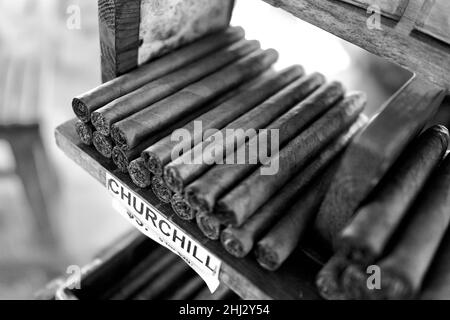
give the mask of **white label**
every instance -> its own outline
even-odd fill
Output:
[[[162,215],[158,210],[154,208],[115,178],[106,172],[106,186],[108,191],[113,197],[113,207],[136,228],[141,232],[150,238],[173,252],[179,256],[195,271],[200,275],[205,282],[212,293],[214,293],[220,284],[219,276],[221,265],[221,261],[183,231]]]

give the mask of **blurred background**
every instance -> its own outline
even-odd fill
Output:
[[[71,101],[73,97],[100,84],[100,57],[97,14],[97,2],[92,0],[0,0],[0,299],[29,299],[51,279],[64,273],[68,265],[86,265],[95,254],[129,229],[128,223],[111,209],[111,200],[103,188],[56,148],[53,131],[58,125],[72,118]],[[339,79],[351,90],[362,90],[367,93],[370,101],[367,113],[371,116],[411,75],[407,72],[368,53],[259,0],[237,0],[232,25],[242,25],[247,30],[247,38],[260,40],[263,46],[276,48],[282,56],[276,68],[301,63],[308,72],[320,71],[330,79]]]

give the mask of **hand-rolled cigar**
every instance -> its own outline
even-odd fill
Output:
[[[266,130],[279,129],[279,145],[282,146],[297,135],[303,130],[312,122],[329,109],[344,96],[344,89],[340,83],[334,82],[321,87],[308,97],[269,125]],[[193,206],[204,212],[211,213],[218,198],[244,178],[255,168],[256,164],[247,164],[249,165],[235,164],[237,165],[216,166],[188,186],[185,191],[187,201]],[[246,144],[248,145],[257,145],[258,135]],[[269,143],[267,154],[272,152]],[[242,153],[247,155],[250,153],[242,151]],[[244,144],[240,149],[247,148]],[[256,161],[261,164],[261,158]],[[239,150],[235,153],[239,154]]]
[[[96,131],[96,132],[93,133],[93,144],[96,150],[103,156],[109,160],[112,156],[112,151],[114,147],[114,143],[112,139],[110,137],[106,136],[103,135]]]
[[[159,296],[163,294],[169,289],[173,289],[181,279],[183,279],[191,270],[186,263],[180,261],[165,268],[163,275],[151,280],[143,290],[132,299],[137,300],[150,300],[155,299]]]
[[[209,138],[212,134],[207,135],[209,129],[221,129],[242,115],[280,90],[293,81],[297,79],[304,74],[303,68],[299,66],[294,66],[284,70],[277,74],[271,74],[262,76],[258,81],[245,90],[232,96],[226,101],[210,111],[184,126],[183,129],[190,133],[191,140],[183,140],[184,144],[179,145],[180,142],[172,140],[171,136],[166,137],[143,152],[142,156],[145,160],[148,167],[151,172],[156,175],[163,175],[163,167],[172,161],[172,151],[178,145],[182,150],[194,147],[194,142]],[[196,123],[202,123],[202,130],[198,130]]]
[[[143,159],[142,158],[138,158],[130,163],[129,168],[128,166],[128,171],[132,180],[134,184],[140,188],[146,188],[151,185],[151,174],[150,172],[147,168]]]
[[[151,189],[158,199],[164,203],[171,203],[173,195],[172,191],[168,188],[163,178],[159,176],[153,176],[151,185]]]
[[[171,72],[234,42],[238,41],[244,37],[244,30],[239,27],[235,28],[230,28],[223,32],[214,34],[203,38],[191,44],[185,46],[177,50],[147,64],[141,66],[137,69],[114,79],[92,90],[73,99],[72,106],[76,115],[82,122],[90,122],[92,112],[116,99],[137,89],[147,83],[163,76]]]
[[[218,202],[216,208],[216,216],[225,224],[230,224],[234,226],[241,226],[250,217],[294,175],[332,141],[336,137],[344,132],[355,123],[365,106],[366,100],[366,96],[361,93],[356,93],[347,97],[337,106],[329,111],[306,130],[294,139],[278,153],[272,156],[270,160],[273,164],[274,160],[279,164],[277,173],[273,175],[263,175],[256,171],[236,187]]]
[[[450,300],[450,234],[449,229],[447,232],[435,257],[423,285],[420,298],[423,300]]]
[[[195,276],[186,283],[181,287],[171,294],[167,296],[164,300],[189,300],[197,294],[199,293],[199,292],[205,284],[203,280],[199,277]]]
[[[350,141],[368,121],[366,117],[360,115],[360,118],[347,133],[340,137],[328,147],[311,163],[291,180],[272,198],[267,202],[245,223],[240,227],[235,227],[229,226],[221,233],[221,241],[224,248],[232,255],[239,258],[245,257],[252,249],[255,243],[285,212],[295,199],[298,194],[315,178],[343,151]]]
[[[218,133],[212,136],[208,139],[198,144],[192,149],[173,161],[165,167],[164,171],[166,183],[175,192],[182,193],[185,187],[204,173],[215,163],[222,161],[227,154],[244,144],[248,137],[246,132],[249,130],[255,130],[264,128],[274,120],[307,96],[321,85],[325,80],[323,76],[319,74],[313,74],[295,81],[278,93],[270,98],[260,105],[234,121]],[[213,145],[216,145],[223,152],[217,152],[218,156],[212,153]],[[226,138],[229,130],[235,133],[233,138]],[[216,136],[226,137],[224,139],[215,139]]]
[[[93,141],[93,134],[95,130],[91,123],[85,123],[81,121],[77,121],[76,125],[75,123],[75,128],[76,132],[80,139],[83,144],[88,145],[92,145]]]
[[[407,299],[415,297],[429,268],[449,225],[450,217],[450,157],[447,156],[437,171],[432,176],[412,208],[410,219],[405,223],[405,227],[396,240],[390,253],[378,262],[382,274],[381,281],[381,289],[370,293],[378,299]]]
[[[175,254],[169,253],[166,251],[165,255],[153,263],[149,265],[147,263],[147,268],[143,268],[139,274],[130,274],[130,277],[133,276],[128,282],[123,284],[123,286],[118,286],[119,290],[112,295],[110,299],[113,300],[122,300],[129,299],[137,295],[146,288],[144,287],[159,277],[165,278],[163,276],[168,267],[179,264],[179,258]],[[148,261],[153,259],[149,257],[145,260]]]
[[[115,100],[92,113],[91,118],[92,123],[99,132],[109,136],[111,125],[147,107],[156,102],[173,94],[190,84],[199,80],[204,77],[260,48],[259,42],[242,40],[182,68],[174,72],[147,84],[134,91]]]
[[[287,259],[292,253],[304,235],[307,228],[311,223],[324,197],[330,182],[336,169],[336,165],[331,165],[324,174],[316,178],[312,184],[308,186],[307,190],[298,195],[298,199],[285,214],[276,224],[257,244],[255,251],[256,258],[259,264],[264,268],[271,271],[277,270]]]
[[[220,239],[220,237],[223,227],[222,223],[213,215],[205,213],[199,212],[198,211],[196,218],[197,225],[201,231],[208,239],[213,240],[215,241]]]
[[[392,236],[431,174],[442,159],[447,149],[449,140],[449,134],[447,128],[440,126],[434,126],[417,138],[400,158],[392,170],[392,174],[387,174],[386,178],[367,204],[357,211],[353,220],[342,232],[337,242],[338,247],[349,255],[351,260],[367,265],[372,263],[383,254],[384,250]]]
[[[190,221],[194,219],[195,219],[196,214],[196,210],[191,207],[185,200],[183,196],[178,194],[174,194],[171,200],[171,206],[174,211],[177,215],[179,217],[184,220]]]
[[[349,261],[342,254],[336,253],[321,270],[317,276],[316,281],[316,285],[318,289],[319,293],[324,299],[329,300],[345,300],[346,297],[342,288],[341,277],[343,272],[345,271],[349,264]]]
[[[192,84],[175,94],[154,104],[131,116],[114,124],[111,132],[114,140],[118,146],[125,150],[132,148],[144,140],[145,138],[169,125],[174,123],[205,105],[222,94],[259,75],[266,71],[278,58],[278,54],[274,49],[269,49],[264,51],[259,50],[240,60],[197,82]]]

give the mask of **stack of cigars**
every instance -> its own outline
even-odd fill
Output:
[[[285,262],[312,229],[322,232],[330,219],[320,213],[342,155],[352,139],[371,122],[362,114],[366,103],[366,94],[359,92],[347,93],[342,84],[335,81],[329,82],[319,73],[306,74],[303,68],[297,65],[275,72],[272,68],[279,56],[274,49],[262,50],[258,42],[246,40],[243,28],[231,27],[226,30],[200,39],[73,99],[73,109],[79,119],[75,128],[82,142],[93,146],[104,157],[112,160],[121,172],[128,173],[136,186],[153,192],[160,201],[170,204],[180,219],[193,221],[208,239],[220,241],[227,252],[240,259],[252,254],[263,268],[275,271]],[[351,235],[356,232],[369,237],[369,230],[378,233],[367,219],[358,223],[357,218],[369,215],[358,213],[339,239],[340,246],[328,241],[336,253],[317,278],[318,289],[325,298],[366,298],[359,289],[347,294],[344,283],[356,288],[359,274],[345,269],[360,270],[369,260],[358,260],[361,254],[351,247]],[[266,146],[271,161],[279,164],[276,174],[262,174],[267,163],[261,154],[242,163],[228,164],[227,152],[231,149],[237,154],[243,154],[260,141],[264,132],[249,137],[246,130],[278,130],[278,148]],[[418,138],[424,154],[430,152],[429,139],[442,141],[442,151],[435,161],[427,160],[429,174],[444,156],[448,134],[446,128],[434,127]],[[386,193],[395,199],[383,197],[383,202],[401,200],[405,210],[419,194],[419,182],[413,181],[416,191],[409,193],[409,202],[392,192],[393,186]],[[421,172],[420,183],[432,179],[441,191],[440,206],[446,206],[443,193],[445,174],[432,175]],[[232,143],[215,140],[215,132],[224,133],[234,129],[234,138]],[[172,133],[179,128],[189,133],[190,139],[174,140]],[[403,180],[411,178],[406,172],[393,183],[401,184]],[[418,157],[419,151],[413,150],[410,162]],[[431,257],[432,248],[423,247]],[[436,235],[435,247],[442,240]],[[401,220],[405,214],[398,214],[397,220]],[[386,222],[377,215],[380,224]],[[405,193],[410,191],[400,188]]]

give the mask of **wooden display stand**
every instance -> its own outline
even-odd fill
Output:
[[[385,109],[389,111],[389,117],[381,117],[379,121],[384,121],[384,125],[377,124],[373,130],[366,130],[350,148],[357,148],[361,141],[378,141],[382,138],[390,144],[378,143],[371,152],[379,156],[372,165],[376,166],[385,161],[391,149],[399,148],[410,137],[405,137],[405,130],[384,130],[384,128],[413,128],[415,119],[435,113],[450,88],[450,40],[444,36],[450,34],[449,24],[438,26],[430,22],[429,14],[437,15],[434,5],[443,11],[444,16],[450,16],[450,9],[445,0],[437,1],[412,0],[406,1],[395,1],[387,6],[385,1],[293,0],[263,0],[273,6],[282,8],[298,17],[364,49],[406,68],[415,74],[414,78],[386,104]],[[106,174],[108,173],[139,195],[143,201],[152,207],[223,261],[219,279],[244,299],[314,299],[319,298],[313,282],[322,262],[300,248],[278,272],[265,272],[251,258],[242,260],[231,257],[218,243],[206,240],[192,223],[182,221],[176,217],[170,207],[162,204],[149,192],[135,188],[128,176],[118,172],[111,163],[97,155],[92,149],[81,144],[74,131],[74,121],[69,121],[56,129],[56,139],[59,147],[72,159],[106,187]],[[150,0],[99,0],[102,59],[102,74],[105,81],[130,70],[151,59],[180,45],[180,39],[190,41],[223,25],[229,18],[234,1],[209,1],[202,14],[193,7],[190,15],[199,19],[197,33],[190,27],[169,31],[173,26],[170,21],[177,15],[169,9],[167,16],[156,15],[155,12],[164,12],[159,6],[166,2],[182,6],[183,0],[164,1]],[[369,15],[365,9],[372,3],[379,5],[383,14],[381,21],[381,29],[368,29],[367,22]],[[361,172],[360,164],[348,155],[342,162],[347,172]],[[153,38],[147,34],[155,31],[155,23],[159,33],[166,33],[164,40]]]

